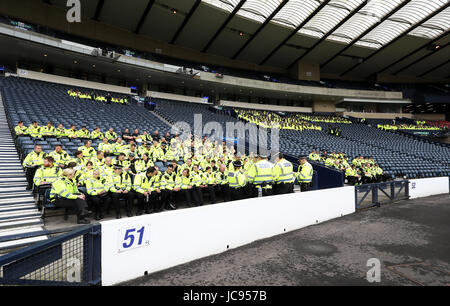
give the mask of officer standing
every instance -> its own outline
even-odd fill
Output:
[[[293,166],[291,162],[287,161],[282,153],[277,153],[277,161],[274,167],[274,194],[284,194],[293,192],[294,183],[295,179],[294,175]]]
[[[248,172],[248,179],[251,184],[253,184],[253,197],[258,197],[260,188],[262,192],[262,196],[268,196],[273,195],[274,174],[273,164],[268,161],[268,156],[262,153],[259,157],[257,162],[251,166]]]
[[[300,184],[300,187],[302,192],[311,190],[312,187],[313,169],[312,165],[308,162],[306,157],[300,157],[299,160],[299,166],[298,171],[296,174],[297,179]]]
[[[228,187],[230,191],[231,195],[231,199],[234,201],[236,200],[240,200],[244,198],[243,189],[243,188],[246,184],[246,178],[245,174],[241,172],[242,164],[240,161],[234,161],[233,164],[234,171],[229,171],[228,174]]]

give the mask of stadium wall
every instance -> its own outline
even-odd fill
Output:
[[[271,111],[291,112],[310,113],[312,113],[312,108],[308,107],[293,107],[289,106],[273,105],[262,104],[250,103],[231,101],[221,100],[219,105],[230,107],[259,110],[268,110],[269,107]]]
[[[147,91],[147,97],[157,98],[162,99],[174,100],[179,101],[193,103],[210,104],[212,103],[205,102],[203,98],[190,96],[166,93],[153,91]]]
[[[131,90],[130,88],[93,82],[76,79],[55,75],[42,73],[23,69],[17,69],[17,75],[18,77],[30,79],[42,81],[71,86],[87,88],[87,90],[93,89],[117,93],[126,94],[131,95]]]
[[[419,198],[424,197],[435,195],[448,193],[450,192],[449,187],[449,177],[437,177],[435,178],[413,179],[410,180],[409,187],[409,194],[411,199]]]
[[[234,248],[259,240],[302,228],[353,213],[355,212],[355,194],[354,187],[337,188],[276,196],[251,199],[142,216],[134,218],[114,220],[102,222],[102,285],[112,285],[140,277],[145,274],[159,271]]]

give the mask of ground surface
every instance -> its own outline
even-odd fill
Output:
[[[256,285],[426,285],[450,285],[450,194],[400,202],[364,211],[335,220],[264,240],[217,255],[202,259],[134,280],[123,284],[137,286],[182,285],[223,285],[227,286]],[[381,263],[381,283],[369,283],[366,279],[366,275],[370,268],[366,262],[371,258],[377,258]]]

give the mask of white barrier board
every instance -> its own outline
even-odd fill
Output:
[[[325,221],[355,212],[355,194],[354,187],[343,187],[309,192],[250,199],[191,208],[102,222],[102,285],[111,285],[141,277],[146,272],[151,273],[212,255],[256,241]]]
[[[409,194],[411,199],[430,196],[440,194],[449,193],[449,177],[437,177],[435,178],[411,179],[409,185]]]

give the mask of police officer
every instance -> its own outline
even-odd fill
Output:
[[[218,184],[218,188],[221,195],[222,193],[222,197],[225,202],[230,201],[231,199],[228,181],[228,173],[227,168],[224,164],[220,164],[219,169],[216,174]]]
[[[108,193],[109,189],[109,184],[106,178],[100,176],[100,172],[97,168],[93,172],[93,177],[87,180],[86,184],[87,192],[89,196],[89,200],[93,203],[92,204],[95,214],[95,220],[99,220],[103,219],[103,207],[106,207],[110,205],[111,199]]]
[[[174,170],[173,165],[168,165],[167,169],[161,178],[161,187],[163,207],[166,209],[177,209],[176,202],[176,196],[180,190],[180,186],[176,186],[177,174]]]
[[[268,156],[262,153],[259,157],[257,162],[251,166],[248,172],[248,179],[251,184],[253,184],[253,197],[258,197],[260,187],[262,192],[262,196],[266,196],[273,195],[273,191],[272,186],[274,182],[274,173],[273,164],[268,161]]]
[[[284,159],[284,155],[281,153],[277,153],[277,161],[274,167],[274,194],[284,194],[293,192],[294,182],[295,180],[292,163]]]
[[[301,191],[303,192],[311,190],[312,187],[313,169],[312,165],[307,161],[307,157],[303,156],[299,158],[299,166],[298,171],[296,174],[297,179],[300,184]]]
[[[234,170],[228,172],[228,176],[227,178],[228,182],[228,186],[231,194],[231,198],[233,201],[238,200],[240,200],[244,198],[243,189],[246,184],[246,178],[245,174],[241,171],[242,165],[243,164],[239,161],[235,161],[234,160],[233,165]]]
[[[109,190],[112,200],[114,206],[116,211],[116,219],[121,219],[120,204],[120,199],[126,199],[126,206],[127,216],[131,218],[132,202],[134,198],[130,192],[131,188],[131,178],[129,174],[122,171],[122,166],[118,165],[114,165],[114,171],[109,180],[110,186]]]
[[[77,224],[90,224],[89,220],[85,219],[93,212],[87,210],[87,204],[85,200],[85,195],[81,194],[78,190],[73,180],[74,174],[74,169],[65,169],[62,173],[62,177],[52,183],[52,187],[50,193],[50,201],[55,203],[57,207],[71,208],[75,208],[77,213]]]
[[[42,148],[41,145],[35,145],[34,147],[34,151],[28,154],[24,160],[23,162],[23,166],[25,169],[26,174],[26,178],[28,183],[26,190],[31,190],[32,188],[33,183],[33,179],[38,168],[44,164],[44,158],[48,155],[44,152],[42,152]]]

